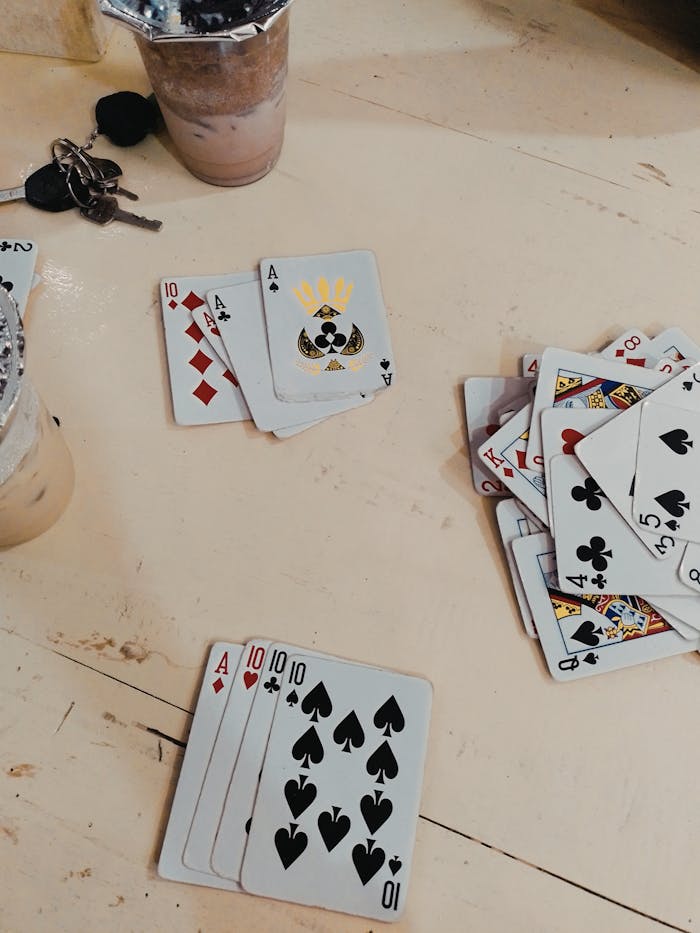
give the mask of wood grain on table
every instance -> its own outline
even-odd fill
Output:
[[[20,203],[2,206],[2,235],[36,240],[43,283],[32,295],[27,318],[28,370],[62,425],[75,459],[78,485],[69,511],[50,532],[0,559],[0,931],[364,931],[377,928],[367,920],[159,880],[154,867],[209,643],[261,635],[429,677],[435,688],[429,751],[410,894],[399,930],[483,933],[694,930],[700,920],[700,814],[694,804],[699,756],[694,744],[700,665],[693,654],[569,685],[555,684],[519,622],[490,503],[472,489],[465,442],[462,382],[470,374],[518,374],[519,354],[551,345],[590,351],[633,324],[651,332],[676,323],[698,339],[700,89],[689,14],[678,3],[448,0],[424,4],[298,1],[293,12],[287,137],[281,160],[269,177],[245,189],[217,190],[189,176],[162,133],[127,151],[98,140],[97,154],[118,159],[146,214],[165,221],[157,236],[116,223],[99,230],[76,215],[46,215]],[[392,389],[363,409],[341,415],[284,442],[260,434],[249,423],[180,429],[172,421],[158,298],[161,276],[246,271],[265,257],[370,247],[378,256],[399,374]],[[12,186],[46,161],[53,137],[86,138],[97,98],[116,89],[148,90],[131,35],[115,29],[106,57],[97,65],[0,54],[1,185]]]

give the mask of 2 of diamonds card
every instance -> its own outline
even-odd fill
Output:
[[[304,401],[338,399],[354,395],[372,393],[391,386],[396,370],[375,255],[367,249],[346,252],[303,257],[266,259],[259,265],[275,394],[284,401]]]

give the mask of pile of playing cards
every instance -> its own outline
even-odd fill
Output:
[[[258,272],[164,279],[161,283],[161,299],[175,421],[182,425],[219,423],[252,419],[258,429],[281,438],[296,434],[334,414],[370,403],[374,393],[391,386],[395,369],[376,260],[371,251],[360,250],[326,255],[262,260]]]
[[[652,339],[639,330],[628,331],[599,353],[585,354],[554,348],[523,358],[523,377],[474,377],[465,381],[465,400],[474,485],[484,496],[515,496],[497,505],[498,523],[525,629],[540,642],[550,671],[557,680],[569,680],[700,649],[700,347],[678,328],[670,328]]]
[[[169,879],[275,898],[390,921],[400,918],[406,899],[419,807],[433,688],[427,680],[354,663],[284,644],[255,639],[244,646],[218,643],[212,648],[202,684],[159,861],[159,875]]]

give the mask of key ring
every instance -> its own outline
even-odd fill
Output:
[[[65,174],[69,174],[73,169],[77,170],[84,184],[88,184],[102,179],[102,174],[89,156],[84,153],[81,148],[67,138],[56,138],[51,145],[52,159]],[[87,172],[87,178],[81,173],[80,166]],[[63,162],[68,159],[68,166]]]
[[[74,190],[72,178],[74,171],[83,185],[90,192],[90,187],[81,174],[75,162],[66,171],[66,186],[69,194],[76,206],[83,210],[88,210],[92,208],[99,199],[99,196],[92,194],[90,198],[85,202],[80,199]]]

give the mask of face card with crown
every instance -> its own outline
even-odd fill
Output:
[[[367,250],[353,251],[305,257],[264,259],[260,267],[271,363],[275,393],[283,401],[305,401],[337,399],[352,395],[372,393],[390,386],[395,376],[395,365],[375,255]]]
[[[208,289],[255,281],[257,277],[253,271],[228,275],[167,278],[161,281],[160,292],[175,422],[181,425],[209,424],[249,420],[251,416],[236,377],[213,350],[204,332],[192,317],[193,310],[207,306],[205,294]]]

